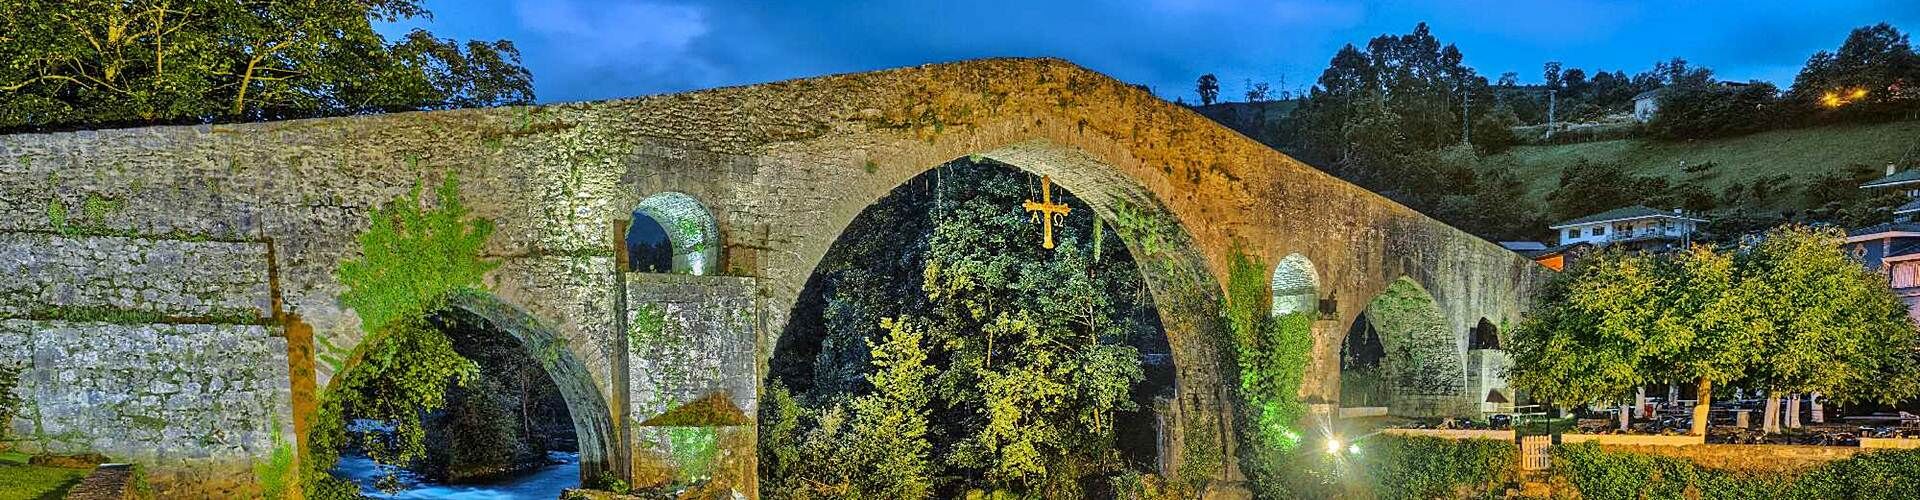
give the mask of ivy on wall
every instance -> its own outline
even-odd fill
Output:
[[[1257,488],[1279,487],[1289,482],[1280,476],[1294,471],[1287,463],[1302,440],[1298,425],[1308,408],[1297,396],[1311,355],[1313,318],[1306,311],[1271,317],[1271,289],[1265,263],[1247,255],[1236,245],[1229,259],[1227,291],[1222,309],[1231,334],[1232,350],[1239,374],[1238,391],[1244,402],[1243,439],[1250,445],[1242,457]]]
[[[358,498],[358,487],[328,472],[348,443],[358,443],[377,463],[404,464],[424,455],[425,432],[420,415],[445,406],[448,386],[465,384],[478,374],[478,366],[455,351],[449,338],[426,320],[429,314],[446,306],[455,295],[482,289],[481,277],[499,264],[480,258],[480,250],[493,230],[489,220],[471,218],[459,199],[457,181],[449,173],[437,191],[433,208],[421,208],[419,184],[407,194],[392,201],[374,214],[369,229],[359,237],[361,257],[341,262],[335,275],[347,289],[339,300],[355,311],[368,335],[352,358],[359,362],[351,369],[336,375],[334,386],[322,392],[301,476],[308,498]],[[345,424],[350,417],[385,421],[392,426],[392,439],[375,439],[365,433],[350,433]]]

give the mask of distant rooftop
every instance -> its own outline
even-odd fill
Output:
[[[1862,188],[1879,188],[1896,186],[1920,182],[1920,169],[1908,169],[1889,174],[1883,177],[1869,182],[1860,186]]]
[[[1690,217],[1676,211],[1666,211],[1654,209],[1643,205],[1635,205],[1627,207],[1619,208],[1587,216],[1556,223],[1549,227],[1553,229],[1558,229],[1570,226],[1627,220],[1632,220],[1650,218],[1668,218],[1688,220],[1696,222],[1707,222],[1706,220]]]
[[[1543,250],[1547,248],[1546,244],[1540,242],[1528,241],[1500,241],[1499,245],[1509,250],[1520,252]]]
[[[1920,233],[1920,223],[1904,222],[1895,222],[1893,223],[1885,223],[1849,230],[1847,236],[1851,239],[1857,237],[1885,233],[1894,233],[1898,232],[1909,233]]]

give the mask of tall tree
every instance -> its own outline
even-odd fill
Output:
[[[373,23],[428,15],[418,0],[377,0],[346,2],[291,0],[240,2],[216,0],[20,0],[0,3],[0,68],[0,130],[263,120],[404,110],[532,102],[531,80],[511,42],[469,42],[463,45],[419,30],[392,44],[373,29]]]
[[[1741,258],[1747,277],[1744,290],[1760,319],[1760,351],[1749,371],[1751,384],[1768,390],[1768,413],[1764,423],[1768,431],[1778,431],[1779,394],[1817,392],[1842,401],[1874,401],[1888,404],[1917,395],[1920,391],[1913,382],[1915,354],[1920,354],[1920,336],[1903,303],[1891,294],[1886,276],[1867,270],[1838,249],[1845,236],[1836,229],[1815,229],[1802,226],[1786,226],[1768,232],[1764,240]]]
[[[1561,89],[1563,81],[1562,68],[1562,63],[1558,61],[1549,61],[1543,64],[1543,81],[1545,86],[1550,89]]]
[[[1220,89],[1218,79],[1213,74],[1209,73],[1199,77],[1196,84],[1196,89],[1201,101],[1202,105],[1210,105],[1216,103]]]

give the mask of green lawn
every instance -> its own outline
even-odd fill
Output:
[[[0,454],[0,500],[34,500],[39,499],[56,500],[64,497],[67,491],[81,480],[89,471],[84,469],[57,468],[25,465],[25,456],[10,457],[16,453]]]
[[[1811,178],[1827,173],[1843,171],[1850,165],[1859,164],[1879,168],[1910,153],[1920,154],[1920,120],[1879,124],[1831,126],[1770,131],[1736,138],[1680,142],[1664,142],[1639,139],[1614,140],[1563,145],[1519,146],[1504,154],[1489,157],[1485,163],[1492,168],[1510,168],[1529,185],[1529,194],[1540,201],[1557,186],[1560,172],[1583,157],[1592,162],[1618,163],[1639,174],[1664,176],[1674,183],[1696,180],[1717,194],[1729,183],[1750,184],[1753,179],[1780,174],[1789,175],[1796,194],[1786,199],[1764,200],[1765,208],[1791,208],[1800,204],[1799,191]],[[1716,166],[1707,172],[1687,173],[1680,168],[1683,160],[1690,166],[1713,161]]]

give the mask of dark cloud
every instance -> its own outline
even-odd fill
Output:
[[[1127,81],[1149,85],[1165,97],[1188,96],[1194,77],[1207,72],[1219,74],[1229,95],[1239,93],[1245,80],[1268,81],[1288,90],[1309,86],[1338,47],[1385,33],[1403,33],[1425,20],[1442,41],[1459,45],[1470,64],[1489,76],[1516,70],[1524,80],[1538,80],[1542,61],[1559,60],[1572,67],[1641,71],[1656,61],[1678,55],[1713,68],[1725,79],[1768,79],[1785,86],[1809,54],[1837,46],[1852,27],[1885,21],[1909,30],[1920,29],[1920,2],[1909,0],[1814,3],[1777,1],[1719,2],[1636,2],[1602,1],[1510,2],[1472,0],[1446,3],[1402,1],[1340,2],[1317,0],[1244,1],[1170,0],[1071,2],[636,0],[428,0],[436,19],[423,23],[441,36],[513,40],[521,47],[543,101],[602,99],[992,56],[1048,56],[1065,58]]]

